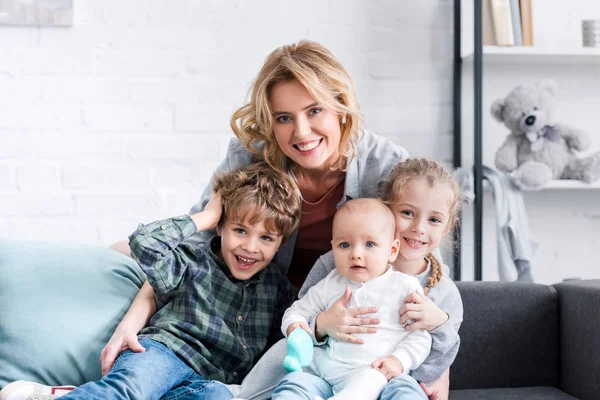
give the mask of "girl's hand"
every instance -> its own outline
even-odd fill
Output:
[[[320,341],[329,336],[335,339],[356,344],[362,344],[363,340],[352,335],[354,334],[376,333],[376,328],[363,326],[361,325],[375,325],[380,323],[379,319],[367,317],[363,319],[362,315],[375,313],[378,309],[375,307],[360,307],[349,309],[347,307],[352,295],[351,289],[347,286],[344,294],[326,311],[319,314],[316,321],[316,338]]]
[[[100,359],[102,374],[103,377],[110,371],[118,355],[125,350],[130,349],[135,352],[144,352],[145,348],[139,343],[137,336],[137,332],[130,332],[117,328],[107,344],[101,352]]]
[[[430,386],[426,386],[424,383],[420,383],[420,385],[430,400],[448,400],[449,396],[449,369],[447,369],[437,381]]]
[[[372,368],[377,369],[385,376],[388,381],[401,375],[404,369],[402,365],[397,358],[393,356],[390,356],[383,359],[379,359],[373,362],[371,365]]]
[[[286,337],[288,337],[291,333],[293,331],[297,328],[301,328],[306,331],[309,335],[312,335],[312,331],[306,323],[302,322],[296,322],[289,325],[286,332]]]
[[[448,314],[440,309],[436,304],[424,295],[414,292],[406,296],[405,303],[400,310],[400,324],[405,325],[408,320],[413,319],[413,323],[405,327],[407,331],[420,330],[425,330],[430,331],[444,324],[449,318]]]

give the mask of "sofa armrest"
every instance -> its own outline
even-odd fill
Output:
[[[538,386],[559,386],[558,373],[558,295],[554,288],[544,285],[528,283],[502,282],[456,282],[463,301],[464,311],[463,322],[459,331],[461,343],[457,357],[450,370],[451,389],[500,388]]]
[[[600,392],[600,320],[598,313],[600,306],[600,280],[582,280],[565,282],[554,285],[558,293],[559,303],[560,382],[562,390],[580,399],[585,400],[597,399]]]

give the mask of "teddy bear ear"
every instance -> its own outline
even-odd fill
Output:
[[[502,114],[505,106],[505,100],[503,99],[498,99],[492,103],[491,109],[491,113],[494,118],[499,122],[503,122]]]
[[[536,82],[536,86],[537,86],[541,89],[546,91],[553,95],[556,95],[557,90],[557,86],[555,81],[551,79],[544,79]]]

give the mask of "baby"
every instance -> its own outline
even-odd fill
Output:
[[[327,338],[324,352],[314,360],[317,375],[323,381],[321,385],[315,385],[314,376],[305,372],[293,372],[286,381],[294,380],[298,386],[305,384],[323,388],[317,395],[337,399],[376,399],[389,380],[401,375],[406,375],[421,364],[428,357],[431,347],[431,335],[426,331],[407,331],[400,323],[399,310],[408,294],[415,292],[423,293],[423,289],[416,278],[394,270],[391,265],[398,255],[400,243],[395,237],[395,222],[393,213],[384,203],[376,199],[357,199],[345,203],[334,216],[332,246],[336,269],[330,272],[328,276],[310,289],[304,297],[293,304],[285,313],[282,322],[282,331],[287,336],[296,328],[301,327],[311,334],[308,322],[327,309],[343,295],[347,286],[353,291],[349,307],[378,306],[378,312],[370,316],[380,320],[375,334],[354,334],[364,341],[360,345]],[[295,398],[292,387],[288,386],[276,388],[272,399]],[[407,376],[407,382],[419,387],[415,380]]]

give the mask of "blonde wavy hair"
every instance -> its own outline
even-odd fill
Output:
[[[399,202],[405,191],[407,186],[411,181],[419,179],[424,180],[430,188],[438,189],[441,196],[448,192],[450,201],[449,208],[449,217],[445,231],[445,235],[452,230],[457,222],[460,209],[460,189],[451,172],[442,164],[435,161],[422,158],[413,158],[397,164],[384,180],[379,190],[379,198],[391,207]],[[442,277],[442,268],[441,263],[431,254],[427,254],[426,259],[431,262],[432,268],[427,284],[425,288],[425,292],[437,284]]]
[[[273,168],[282,172],[289,169],[288,160],[274,137],[272,112],[270,104],[270,95],[273,88],[277,83],[295,80],[302,84],[317,101],[321,105],[340,114],[341,141],[338,149],[341,156],[338,162],[330,167],[337,169],[345,170],[347,162],[356,156],[355,142],[362,127],[362,118],[353,82],[348,72],[329,50],[314,41],[303,40],[295,44],[287,45],[275,49],[266,59],[263,66],[254,80],[251,88],[249,102],[234,112],[230,122],[233,132],[249,151],[258,154],[262,153],[264,160]],[[257,145],[264,141],[264,147],[261,152]]]
[[[286,174],[275,170],[262,161],[247,166],[217,175],[214,180],[213,191],[221,191],[223,205],[222,222],[226,219],[233,222],[246,223],[253,225],[263,220],[267,230],[283,235],[283,243],[290,237],[299,224],[301,208],[301,198],[295,182]]]

